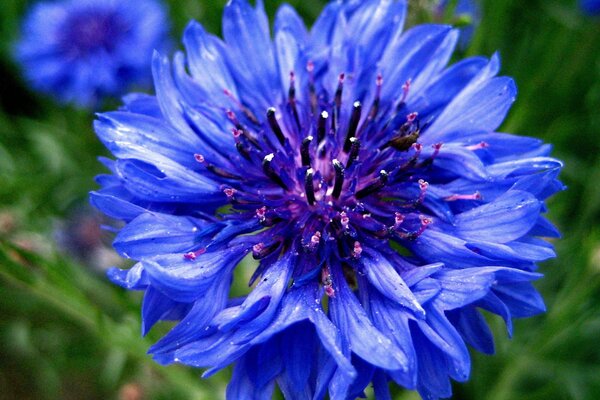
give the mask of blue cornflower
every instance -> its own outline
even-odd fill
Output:
[[[162,4],[156,0],[131,1],[109,0],[67,0],[56,2],[37,3],[24,19],[21,39],[16,46],[15,56],[21,65],[26,78],[34,89],[52,95],[62,102],[76,104],[81,107],[92,107],[104,96],[121,94],[133,84],[143,85],[150,82],[151,72],[149,67],[153,49],[164,47],[168,28],[166,12]]]
[[[595,16],[600,15],[600,0],[579,0],[579,4],[581,9],[587,14],[593,16]]]
[[[287,398],[354,399],[372,382],[377,398],[389,400],[388,381],[419,391],[425,399],[451,396],[450,380],[467,381],[471,367],[467,345],[485,353],[494,353],[493,338],[480,310],[500,315],[512,333],[512,317],[528,317],[544,311],[544,303],[531,283],[540,277],[535,263],[555,256],[551,245],[538,237],[557,237],[558,232],[544,216],[544,200],[563,188],[557,178],[562,162],[548,156],[551,148],[537,139],[496,132],[517,95],[512,78],[498,76],[499,58],[472,57],[447,66],[459,35],[454,28],[438,25],[416,26],[403,33],[405,1],[330,2],[309,32],[292,7],[284,5],[276,12],[273,40],[261,0],[254,8],[245,0],[231,0],[224,11],[222,41],[192,21],[183,38],[186,53],[176,53],[173,62],[155,53],[153,67],[156,96],[129,94],[122,110],[101,114],[95,124],[96,133],[117,159],[104,161],[112,173],[97,178],[102,188],[90,195],[93,205],[126,223],[113,243],[120,255],[139,261],[129,270],[112,269],[108,276],[126,289],[145,291],[142,309],[144,334],[159,320],[181,321],[149,351],[160,364],[179,363],[205,368],[207,377],[233,363],[233,377],[226,391],[229,399],[270,399],[276,384]],[[229,297],[235,268],[248,255],[258,261],[247,296]]]

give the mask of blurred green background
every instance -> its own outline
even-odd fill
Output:
[[[0,9],[0,399],[222,399],[229,372],[223,372],[205,382],[199,378],[201,371],[177,366],[158,367],[145,353],[150,344],[169,328],[161,325],[146,338],[140,338],[140,294],[127,292],[108,283],[101,269],[121,262],[109,248],[110,233],[98,231],[97,224],[103,220],[86,209],[88,191],[97,188],[92,178],[103,170],[95,157],[107,154],[91,130],[92,112],[57,105],[50,99],[29,92],[11,58],[11,47],[19,34],[19,21],[31,2],[3,0]],[[537,283],[547,302],[548,314],[516,322],[514,339],[508,339],[499,318],[490,319],[496,333],[496,356],[475,355],[470,382],[455,385],[455,399],[597,399],[600,395],[600,226],[600,91],[600,19],[582,15],[574,0],[483,0],[483,19],[466,54],[490,55],[498,49],[503,59],[502,74],[515,77],[519,90],[518,98],[504,125],[503,131],[539,137],[555,145],[554,155],[566,162],[562,178],[569,188],[549,201],[551,219],[557,223],[564,237],[556,242],[558,258],[540,266],[546,277]],[[169,5],[175,44],[189,19],[197,19],[215,34],[220,32],[221,11],[226,1],[171,0]],[[310,25],[326,2],[322,0],[290,0]],[[426,1],[411,1],[410,24],[432,20],[423,10]],[[415,393],[394,389],[395,399],[419,399]],[[279,1],[265,1],[269,13],[272,17]],[[110,109],[119,104],[115,99],[104,107]]]

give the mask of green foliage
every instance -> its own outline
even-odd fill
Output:
[[[57,221],[68,219],[72,209],[86,200],[87,192],[96,188],[92,178],[103,170],[96,157],[107,154],[91,131],[92,113],[55,104],[51,100],[28,92],[11,58],[11,44],[18,35],[19,19],[30,3],[17,0],[3,0],[0,13],[0,243],[0,399],[117,398],[142,391],[145,399],[214,399],[223,397],[228,371],[202,382],[199,371],[175,366],[159,367],[145,351],[169,326],[161,325],[146,338],[141,338],[139,313],[141,297],[113,286],[84,259],[77,261],[59,252],[53,238]],[[573,0],[484,0],[482,22],[467,53],[490,55],[498,49],[503,59],[503,74],[513,76],[519,88],[518,98],[504,126],[504,131],[539,137],[555,145],[554,155],[566,161],[562,178],[569,188],[549,202],[550,215],[565,237],[556,242],[558,258],[541,266],[546,277],[537,284],[547,301],[548,314],[515,324],[515,339],[508,339],[501,320],[490,318],[495,329],[497,354],[491,357],[474,354],[472,377],[467,384],[455,385],[456,399],[595,399],[600,391],[600,351],[596,342],[600,334],[600,221],[600,132],[600,20],[582,16]],[[188,20],[194,18],[218,35],[224,1],[172,0],[170,4],[174,38],[179,38]],[[322,0],[290,0],[307,21],[313,22],[326,1]],[[432,18],[422,10],[428,1],[411,1],[411,24]],[[409,400],[419,396],[396,389],[395,398]],[[280,1],[265,1],[271,17]]]

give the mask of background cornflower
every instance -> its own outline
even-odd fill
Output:
[[[74,103],[81,107],[93,107],[105,96],[119,95],[136,85],[148,85],[150,76],[149,63],[153,49],[165,48],[169,23],[163,3],[157,0],[120,1],[116,0],[64,0],[34,4],[23,23],[20,41],[16,44],[15,55],[27,80],[34,89],[52,95],[62,102]]]

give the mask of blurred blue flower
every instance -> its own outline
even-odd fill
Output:
[[[540,140],[497,132],[517,93],[512,78],[497,76],[500,66],[498,56],[469,58],[447,66],[459,36],[456,29],[439,25],[421,25],[402,33],[406,7],[405,1],[331,2],[309,32],[293,8],[283,5],[276,14],[273,41],[261,0],[254,8],[244,0],[232,0],[224,10],[223,41],[191,22],[183,37],[186,53],[177,53],[172,61],[156,53],[153,62],[156,96],[129,94],[122,110],[101,114],[95,124],[96,133],[117,160],[103,160],[112,173],[97,177],[102,188],[90,195],[93,204],[108,215],[126,222],[113,244],[121,256],[139,261],[129,270],[112,269],[108,276],[126,289],[145,291],[142,309],[144,334],[159,320],[181,321],[149,351],[160,364],[179,363],[205,368],[207,377],[233,363],[233,376],[226,393],[229,399],[270,399],[276,383],[287,398],[354,399],[372,382],[377,398],[389,400],[388,381],[418,391],[426,399],[451,396],[451,380],[467,381],[471,369],[467,344],[484,353],[494,353],[493,337],[480,311],[485,310],[503,317],[511,334],[513,317],[529,317],[544,311],[544,303],[531,282],[540,277],[535,263],[555,256],[552,245],[538,237],[558,237],[558,232],[544,216],[544,200],[563,188],[557,177],[562,165]],[[258,261],[247,296],[229,296],[235,269],[248,254]]]
[[[21,39],[16,46],[15,56],[22,66],[25,76],[34,89],[53,95],[61,102],[74,103],[82,107],[93,107],[103,96],[121,94],[133,84],[149,84],[151,73],[150,66],[152,51],[165,45],[168,24],[165,9],[160,1],[146,0],[133,2],[114,0],[66,0],[55,2],[44,2],[35,5],[24,19]]]
[[[600,0],[579,0],[579,4],[581,9],[587,14],[593,16],[595,16],[600,15]]]
[[[470,44],[476,29],[481,20],[481,8],[478,0],[457,0],[454,5],[450,0],[440,0],[437,5],[435,12],[440,20],[443,19],[448,7],[453,6],[453,16],[455,24],[460,28],[460,33],[459,44],[460,49],[465,50]]]

